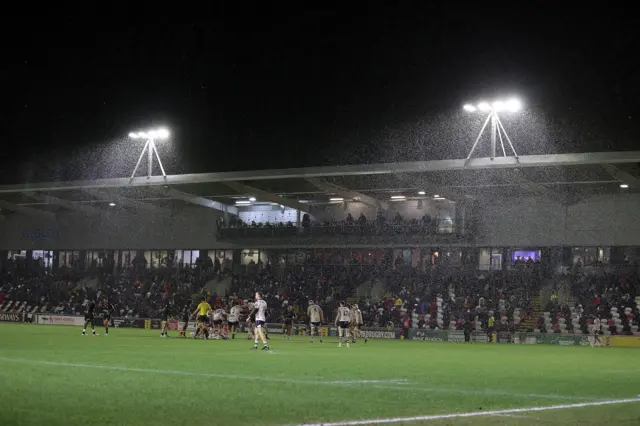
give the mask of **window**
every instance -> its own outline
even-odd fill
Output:
[[[71,268],[78,264],[80,257],[80,251],[58,251],[58,267],[61,268],[65,267]]]

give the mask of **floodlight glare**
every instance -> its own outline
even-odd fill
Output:
[[[251,202],[255,202],[256,200],[256,198],[254,197],[250,197],[249,200]]]
[[[421,195],[425,195],[426,194],[425,191],[419,191],[418,194]]]
[[[138,134],[136,133],[135,133],[132,132],[128,134],[129,137],[133,139],[137,139],[138,138]]]
[[[625,188],[629,188],[629,185],[627,184],[620,184],[620,188],[627,189]]]
[[[496,112],[502,112],[505,110],[506,106],[504,102],[497,100],[499,101],[494,101],[492,105],[492,110]]]
[[[111,207],[113,207],[117,205],[113,202],[110,202],[109,205]]]
[[[522,107],[521,102],[517,99],[513,98],[515,99],[510,99],[506,104],[506,110],[510,112],[518,112],[521,108]]]
[[[156,137],[161,139],[165,139],[169,137],[169,132],[167,129],[161,128],[156,131]]]
[[[138,135],[139,138],[147,138],[150,136],[147,133],[143,132],[139,132]]]
[[[470,104],[467,104],[463,106],[463,109],[468,112],[474,112],[476,111],[476,107]]]
[[[481,111],[482,112],[487,112],[491,111],[491,106],[486,102],[481,102],[477,105],[477,109]]]

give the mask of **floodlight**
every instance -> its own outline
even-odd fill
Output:
[[[472,112],[476,109],[483,113],[487,113],[487,117],[482,126],[465,161],[465,167],[470,160],[484,133],[488,126],[490,130],[490,140],[491,144],[490,151],[490,158],[493,159],[497,156],[498,141],[502,150],[502,154],[506,157],[505,140],[516,158],[519,158],[510,139],[503,126],[498,115],[503,112],[509,112],[514,113],[518,111],[522,108],[521,102],[516,98],[511,98],[507,100],[496,99],[491,102],[481,101],[475,106],[468,104],[463,107],[467,111]]]
[[[418,194],[421,195],[425,195],[426,194],[425,191],[419,191]]]
[[[499,100],[492,102],[492,110],[496,112],[502,112],[505,110],[506,106],[504,102]]]
[[[155,131],[156,136],[154,137],[161,139],[167,139],[169,136],[169,132],[168,130],[164,128],[160,128]]]
[[[113,207],[117,205],[113,202],[110,202],[109,205],[111,207]]]
[[[129,133],[128,136],[133,139],[147,139],[144,147],[132,174],[130,179],[134,178],[143,158],[146,152],[148,156],[147,164],[147,179],[152,176],[153,161],[154,153],[159,165],[163,176],[167,177],[156,148],[154,139],[167,139],[169,136],[169,131],[163,127],[158,129],[152,129],[147,131],[133,132]]]
[[[507,101],[506,106],[506,110],[510,112],[516,112],[520,110],[522,106],[520,100],[514,98]]]
[[[250,197],[249,200],[251,202],[255,202],[256,200],[256,198],[254,197]]]
[[[629,185],[627,184],[622,183],[624,184],[620,184],[620,188],[627,189],[625,188],[629,188]]]
[[[477,105],[477,109],[481,111],[482,112],[487,112],[491,111],[491,106],[486,102],[481,102]]]

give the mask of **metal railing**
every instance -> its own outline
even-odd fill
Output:
[[[313,225],[308,227],[282,226],[250,226],[223,228],[218,229],[219,238],[224,239],[255,238],[283,239],[287,238],[292,239],[363,238],[374,240],[385,240],[394,239],[398,237],[414,239],[434,239],[438,238],[459,239],[465,238],[465,227],[449,223],[445,225],[425,225],[420,223],[412,224],[363,224],[365,225],[339,223],[335,224]]]

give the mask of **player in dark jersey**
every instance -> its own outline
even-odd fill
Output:
[[[109,334],[109,324],[111,320],[112,315],[115,310],[115,306],[114,305],[109,303],[107,299],[105,299],[102,306],[103,314],[103,322],[105,329],[105,335],[108,336]]]
[[[285,338],[291,339],[293,326],[293,323],[297,316],[292,306],[290,305],[287,310],[283,315],[283,323],[285,334]]]
[[[163,309],[161,316],[162,323],[161,324],[161,337],[168,337],[168,323],[169,317],[171,313],[172,308],[169,302],[167,301]]]
[[[192,300],[188,300],[187,304],[184,307],[182,311],[182,320],[184,323],[183,327],[180,333],[181,338],[182,337],[186,337],[186,331],[188,327],[189,322],[191,313]]]
[[[86,329],[87,325],[91,325],[93,335],[95,336],[97,335],[95,330],[94,319],[94,312],[96,307],[95,302],[91,301],[88,306],[85,315],[85,322],[83,327],[82,334],[83,336],[86,335]]]

